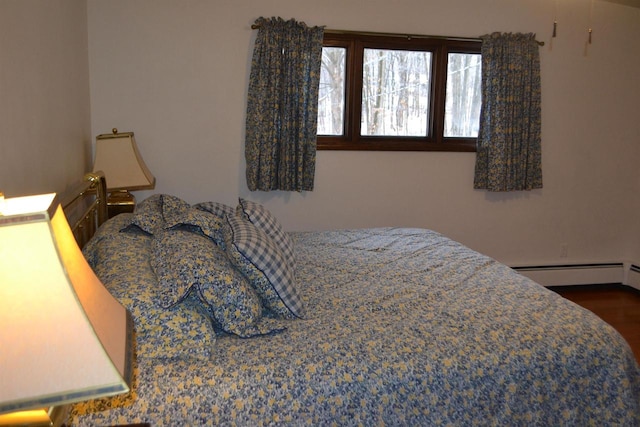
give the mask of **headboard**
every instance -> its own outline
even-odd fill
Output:
[[[82,248],[94,234],[99,226],[107,220],[106,185],[106,180],[104,175],[101,171],[86,174],[81,182],[79,182],[63,193],[60,197],[61,204],[79,247]]]

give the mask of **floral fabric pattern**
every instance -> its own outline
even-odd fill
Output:
[[[185,201],[175,196],[164,194],[154,194],[141,202],[137,207],[129,223],[124,226],[122,231],[126,232],[134,228],[138,228],[151,235],[161,235],[165,230],[182,229],[200,233],[208,237],[224,248],[224,239],[222,231],[224,224],[224,217],[221,213],[224,205],[210,202],[192,206]]]
[[[141,202],[137,205],[130,221],[123,229],[129,229],[133,226],[135,226],[147,233],[152,235],[160,231],[165,228],[165,223],[162,211],[163,194],[154,194]]]
[[[474,188],[492,191],[515,191],[542,188],[541,147],[541,91],[539,47],[534,34],[510,34],[494,33],[482,37],[482,102],[479,133],[477,147]]]
[[[169,230],[153,239],[151,265],[158,278],[158,284],[154,291],[158,305],[164,308],[169,308],[178,303],[191,293],[195,293],[209,310],[216,325],[226,332],[245,337],[277,332],[283,329],[267,325],[261,322],[263,309],[259,296],[241,274],[232,265],[223,250],[207,237],[184,230]]]
[[[245,152],[247,185],[251,191],[260,190],[313,191],[315,168],[318,97],[323,36],[324,30],[320,27],[308,27],[303,23],[292,20],[286,21],[280,18],[260,18],[256,22],[259,28],[254,48],[248,89]]]
[[[167,309],[160,308],[155,290],[157,286],[157,280],[150,263],[154,237],[136,228],[129,229],[125,232],[118,231],[130,224],[133,214],[120,214],[105,223],[82,250],[92,268],[105,286],[131,313],[137,338],[136,352],[150,358],[173,358],[177,357],[209,360],[212,349],[216,341],[216,334],[207,308],[203,306],[195,293],[189,293],[173,306]]]
[[[224,225],[224,220],[216,216],[209,213],[192,207],[188,207],[166,220],[166,229],[171,230],[177,230],[181,229],[188,230],[204,235],[223,248],[224,248],[224,235],[223,231]]]
[[[138,349],[132,394],[73,405],[69,425],[106,425],[147,422],[152,425],[299,426],[357,425],[418,426],[444,425],[575,426],[597,425],[640,426],[640,368],[625,340],[610,326],[587,311],[499,263],[429,230],[388,228],[291,234],[297,260],[296,274],[309,317],[287,321],[287,330],[279,334],[246,339],[230,335],[218,337],[210,360],[160,359]],[[115,277],[106,284],[122,298],[132,298],[122,293],[120,282],[134,282],[131,293],[145,292],[134,284],[139,281],[139,265],[119,258],[100,267]]]

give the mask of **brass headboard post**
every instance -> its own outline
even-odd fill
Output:
[[[93,235],[101,224],[107,220],[107,203],[106,180],[103,172],[99,171],[88,173],[85,175],[82,181],[72,187],[61,196],[61,203],[66,216],[78,244],[81,249]]]
[[[100,171],[96,172],[92,172],[88,173],[84,176],[84,180],[92,182],[95,186],[96,190],[96,197],[98,217],[98,226],[105,222],[108,218],[107,194],[106,179],[104,173]]]

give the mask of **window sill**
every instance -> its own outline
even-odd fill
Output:
[[[453,140],[441,143],[417,141],[400,141],[380,140],[357,142],[331,142],[318,140],[317,145],[317,150],[339,150],[362,151],[427,151],[450,152],[476,152],[476,143],[467,140],[461,141]]]

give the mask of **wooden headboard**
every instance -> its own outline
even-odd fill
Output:
[[[106,180],[103,172],[92,172],[85,175],[82,181],[77,183],[60,196],[60,200],[67,219],[80,248],[84,246],[93,235],[101,224],[107,220],[106,185]]]

